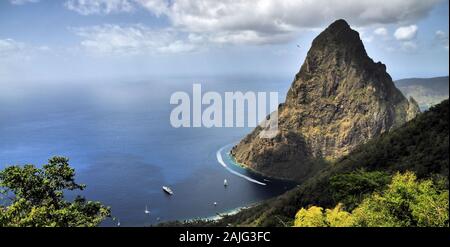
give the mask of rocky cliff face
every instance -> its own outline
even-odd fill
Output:
[[[368,57],[358,33],[352,29],[344,20],[338,20],[332,24],[317,37],[315,38],[304,62],[289,90],[285,103],[279,106],[279,131],[276,137],[269,139],[260,138],[261,127],[257,128],[232,149],[231,153],[238,162],[256,171],[269,176],[289,179],[300,180],[317,169],[324,160],[334,160],[350,152],[357,146],[382,133],[399,126],[413,118],[419,113],[419,109],[415,101],[406,99],[396,87],[386,70],[386,66],[380,62],[376,63]]]

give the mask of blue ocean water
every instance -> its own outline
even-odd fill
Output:
[[[0,98],[0,168],[13,164],[44,164],[51,156],[62,155],[70,158],[70,163],[77,171],[76,181],[88,185],[85,191],[76,193],[86,196],[90,200],[98,200],[112,207],[113,216],[120,220],[122,226],[143,226],[169,220],[180,220],[212,216],[273,197],[289,189],[293,184],[280,181],[271,181],[233,165],[227,154],[230,147],[252,130],[250,128],[173,128],[170,124],[170,113],[175,106],[169,104],[170,95],[176,91],[192,92],[192,83],[201,83],[203,92],[210,91],[224,92],[231,91],[279,92],[280,103],[284,98],[291,81],[289,78],[221,77],[188,78],[100,81],[53,83],[27,83],[7,86],[1,85]],[[233,174],[218,162],[218,150],[223,159],[232,170],[244,176]],[[168,196],[160,190],[163,185],[169,185],[175,192],[175,196]],[[113,226],[117,223],[108,218],[102,225]],[[223,187],[224,178],[228,180],[229,186]],[[255,184],[251,179],[262,182],[267,185]],[[145,206],[150,210],[151,214],[144,214]]]

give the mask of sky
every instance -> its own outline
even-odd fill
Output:
[[[375,60],[386,64],[389,72],[394,79],[413,77],[430,77],[448,75],[449,59],[449,0],[443,0],[345,0],[189,0],[0,0],[0,84],[27,81],[70,81],[121,78],[140,78],[170,76],[192,76],[253,75],[292,78],[299,69],[315,36],[336,19],[344,19],[359,32],[369,54]]]

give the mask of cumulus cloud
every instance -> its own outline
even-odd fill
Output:
[[[105,24],[103,25],[70,28],[71,31],[81,38],[80,45],[84,50],[94,55],[102,55],[124,56],[150,54],[184,53],[202,50],[211,46],[219,46],[227,44],[267,44],[275,41],[274,37],[267,35],[261,35],[260,33],[252,31],[236,32],[230,32],[193,33],[177,30],[172,28],[156,29],[140,24],[130,25]],[[278,43],[284,41],[292,39],[289,35],[279,35],[276,40]]]
[[[89,52],[95,55],[137,55],[144,54],[167,53],[189,52],[195,50],[196,46],[193,42],[186,38],[182,37],[180,33],[170,29],[154,30],[142,25],[137,25],[123,26],[106,24],[100,26],[72,28],[72,32],[84,39],[81,42],[81,46]]]
[[[65,7],[70,10],[74,11],[82,15],[102,14],[106,14],[122,12],[131,12],[134,8],[132,4],[129,0],[69,0],[65,3]]]
[[[88,13],[93,14],[103,13],[98,8],[113,9],[117,11],[128,11],[130,6],[141,6],[157,14],[164,14],[170,17],[175,24],[183,25],[188,27],[205,29],[215,27],[222,27],[237,28],[241,25],[267,28],[284,29],[285,25],[299,27],[317,27],[325,24],[334,19],[345,18],[355,24],[360,26],[378,23],[396,23],[416,20],[426,15],[434,5],[443,0],[434,0],[425,1],[417,0],[394,0],[388,1],[368,0],[364,1],[356,0],[349,0],[344,2],[339,0],[309,0],[305,1],[287,0],[226,0],[222,1],[200,0],[68,0],[68,3],[87,9],[94,8]]]
[[[199,0],[92,0],[68,0],[65,6],[84,15],[93,14],[102,14],[120,12],[128,12],[135,8],[143,8],[158,16],[166,16],[172,28],[195,34],[208,34],[205,39],[226,43],[251,43],[260,44],[284,42],[292,39],[299,30],[321,28],[336,19],[344,18],[354,26],[362,27],[377,24],[385,24],[413,22],[427,15],[434,6],[443,0],[393,0],[389,1],[369,0],[364,1],[356,0],[343,1],[339,0],[307,0],[303,1],[289,0],[227,0],[221,1]]]
[[[301,28],[314,28],[321,27],[336,19],[344,18],[356,26],[364,26],[379,23],[397,23],[416,20],[427,14],[438,1],[434,0],[430,1],[410,0],[377,1],[373,0],[362,1],[356,0],[341,1],[337,0],[300,1],[288,0],[257,0],[253,1],[239,0],[214,1],[202,0],[191,1],[187,0],[174,0],[166,9],[165,13],[175,25],[198,31],[215,30],[251,30],[263,32],[280,32],[289,31]],[[162,0],[156,2],[167,2]]]
[[[406,26],[397,28],[394,34],[394,36],[397,40],[402,41],[408,41],[413,39],[416,38],[418,30],[418,27],[415,25],[409,25],[411,26]]]
[[[447,33],[441,30],[437,30],[435,34],[435,38],[441,46],[442,45],[448,52],[449,50],[449,37]]]
[[[417,50],[418,49],[418,45],[415,39],[416,39],[418,31],[418,27],[415,25],[411,25],[407,26],[403,26],[396,29],[394,33],[394,36],[397,41],[399,41],[400,50],[406,52],[413,52]]]
[[[376,28],[374,31],[374,34],[379,36],[386,37],[388,36],[388,31],[387,29],[383,27],[378,27],[380,28]]]
[[[35,3],[40,1],[38,0],[9,0],[10,3],[14,5],[22,5],[28,3]]]

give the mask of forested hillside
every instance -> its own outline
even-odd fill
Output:
[[[267,201],[259,205],[242,211],[235,215],[224,217],[221,221],[211,222],[203,221],[184,223],[188,225],[226,225],[241,226],[245,225],[260,226],[291,226],[297,212],[300,208],[315,205],[326,208],[333,208],[339,203],[347,204],[348,210],[355,207],[372,192],[384,189],[391,181],[394,173],[412,171],[418,179],[430,179],[442,184],[448,191],[449,157],[448,149],[449,145],[449,101],[445,100],[399,128],[372,140],[365,144],[360,146],[348,155],[342,158],[295,188],[278,197]],[[176,225],[181,224],[173,222],[169,225]]]

